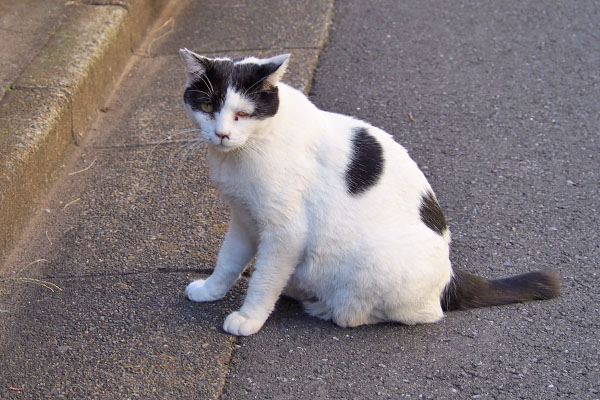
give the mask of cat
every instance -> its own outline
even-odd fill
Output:
[[[301,92],[280,81],[289,62],[289,53],[265,59],[250,57],[235,61],[228,58],[209,58],[181,48],[187,79],[184,95],[184,107],[189,118],[200,128],[201,140],[206,141],[209,177],[231,209],[231,221],[210,278],[192,281],[185,290],[188,299],[198,302],[214,301],[223,297],[255,256],[254,269],[242,307],[225,318],[223,329],[233,335],[251,335],[260,330],[282,294],[300,301],[308,314],[348,328],[391,320],[410,325],[440,321],[444,311],[552,298],[559,295],[560,281],[556,272],[547,270],[491,281],[452,267],[449,258],[450,231],[435,195],[424,175],[402,146],[384,131],[352,117],[320,110]]]

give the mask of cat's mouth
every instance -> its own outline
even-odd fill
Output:
[[[215,150],[222,152],[228,152],[237,149],[239,146],[233,143],[231,143],[231,141],[227,139],[221,139],[215,142],[211,142],[211,144]]]

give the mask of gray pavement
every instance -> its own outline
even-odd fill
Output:
[[[40,0],[0,0],[0,34],[2,38],[0,42],[0,86],[0,100],[12,83],[16,81],[20,74],[40,51],[73,8],[68,6],[65,0],[45,0],[42,7]]]
[[[58,2],[0,0],[0,24],[2,60],[0,107],[0,260],[4,260],[25,224],[34,213],[36,205],[45,196],[56,177],[54,173],[60,164],[69,144],[78,141],[88,130],[131,59],[132,51],[139,46],[149,28],[168,0],[78,0]]]
[[[336,1],[333,23],[313,81],[311,96],[320,107],[356,116],[384,127],[406,146],[428,176],[447,216],[453,234],[452,261],[458,266],[490,278],[545,268],[558,269],[564,282],[563,296],[551,301],[450,313],[441,323],[430,326],[407,327],[388,324],[346,330],[306,317],[295,303],[283,301],[260,334],[240,340],[232,359],[223,398],[280,399],[337,399],[408,398],[503,399],[600,398],[599,244],[600,70],[600,8],[597,1],[546,2],[542,1],[414,1]]]
[[[595,1],[543,2],[451,2],[336,1],[328,41],[320,57],[310,95],[319,106],[364,118],[390,131],[405,145],[430,178],[453,232],[452,260],[456,265],[492,278],[543,268],[559,269],[564,285],[564,295],[552,301],[451,313],[439,324],[411,327],[387,324],[345,330],[305,315],[296,303],[283,298],[261,332],[248,338],[232,338],[221,331],[223,318],[242,303],[245,277],[221,303],[197,304],[186,301],[181,293],[189,279],[209,274],[226,225],[227,211],[208,184],[202,148],[190,148],[189,136],[175,134],[190,126],[180,106],[183,74],[176,50],[182,45],[204,53],[229,55],[293,53],[288,81],[307,91],[331,11],[330,2],[305,0],[286,5],[276,0],[264,2],[182,2],[168,9],[134,57],[132,68],[79,146],[72,145],[53,189],[0,271],[0,398],[190,398],[257,399],[466,398],[495,399],[600,398],[598,315],[598,133],[600,128],[598,10]]]
[[[0,398],[220,398],[236,339],[220,331],[225,315],[240,305],[244,282],[222,302],[215,304],[194,304],[184,299],[183,290],[191,278],[210,274],[217,250],[227,226],[226,211],[207,181],[203,150],[189,148],[190,136],[177,134],[190,126],[182,110],[182,91],[186,76],[177,50],[184,46],[206,54],[246,55],[250,53],[263,56],[293,51],[288,82],[307,91],[331,13],[332,1],[300,1],[284,7],[276,0],[263,2],[173,2],[135,53],[131,68],[112,97],[101,108],[98,119],[79,143],[70,145],[67,157],[58,172],[59,178],[0,271]]]

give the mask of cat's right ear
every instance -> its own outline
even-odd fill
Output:
[[[210,62],[209,58],[201,56],[191,51],[186,48],[179,49],[179,53],[184,63],[186,71],[187,77],[187,85],[191,84],[193,81],[197,80],[201,76],[206,73],[207,68]]]

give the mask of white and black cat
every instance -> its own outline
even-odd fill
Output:
[[[250,335],[262,328],[281,293],[299,300],[310,315],[333,321],[343,328],[389,321],[411,324],[437,322],[443,317],[443,311],[551,298],[559,295],[560,281],[555,271],[540,271],[505,279],[491,281],[451,267],[449,256],[450,234],[443,214],[429,183],[405,149],[384,131],[354,118],[319,110],[302,93],[279,81],[286,69],[289,54],[266,59],[250,57],[237,61],[225,58],[207,58],[182,48],[187,75],[184,103],[188,116],[200,127],[202,138],[208,145],[209,176],[231,208],[231,221],[213,273],[208,279],[192,281],[186,289],[187,298],[199,302],[221,299],[255,256],[255,267],[243,306],[225,319],[224,330],[235,335]]]

